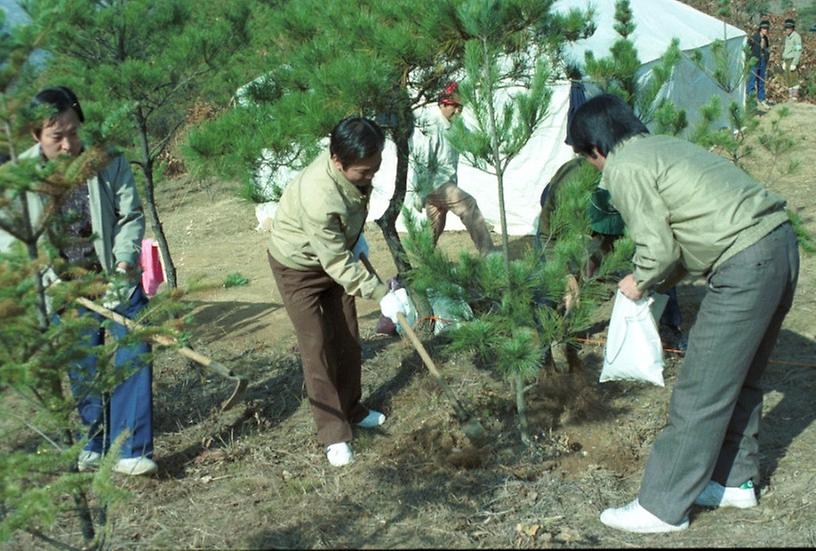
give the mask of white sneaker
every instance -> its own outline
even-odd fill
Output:
[[[616,529],[636,533],[658,533],[679,531],[688,528],[689,522],[687,517],[678,525],[673,525],[663,521],[642,507],[636,499],[624,506],[619,508],[608,508],[601,514],[600,519],[603,524]]]
[[[353,453],[351,448],[348,443],[344,442],[329,445],[326,449],[326,455],[329,462],[332,466],[338,467],[347,465],[353,462]]]
[[[83,449],[78,456],[77,467],[79,472],[83,472],[96,470],[99,466],[102,456],[100,453]]]
[[[716,508],[720,507],[751,508],[758,504],[752,481],[750,480],[738,487],[726,487],[714,481],[710,481],[695,501],[695,505]]]
[[[112,470],[118,473],[135,476],[152,474],[156,472],[158,468],[157,464],[151,459],[144,456],[120,459],[114,466]]]
[[[358,426],[364,428],[374,428],[385,423],[386,417],[383,413],[370,409],[365,417],[360,421],[355,424]]]

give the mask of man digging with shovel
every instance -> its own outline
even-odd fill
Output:
[[[307,392],[319,442],[324,446],[329,464],[340,467],[352,463],[352,425],[364,428],[373,428],[385,423],[385,414],[366,408],[361,402],[361,354],[355,296],[380,301],[386,311],[401,310],[400,301],[375,275],[370,274],[358,258],[366,247],[363,232],[372,190],[372,181],[381,164],[385,135],[374,122],[364,118],[355,117],[342,120],[332,131],[329,150],[323,152],[285,188],[274,219],[268,249],[268,259],[285,307],[297,334]]]

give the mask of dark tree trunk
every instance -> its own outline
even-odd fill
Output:
[[[140,163],[145,179],[145,203],[152,232],[158,243],[169,287],[173,289],[177,287],[177,275],[175,266],[171,256],[169,246],[161,223],[156,205],[154,189],[153,164],[150,154],[146,121],[137,114],[136,116],[139,128],[142,158]]]
[[[397,167],[395,179],[394,192],[390,200],[388,208],[376,222],[381,229],[385,240],[397,268],[399,277],[403,283],[407,283],[407,275],[411,269],[410,265],[396,229],[396,221],[403,206],[407,188],[407,183],[409,156],[409,143],[412,121],[410,114],[400,116],[400,126],[396,128],[393,134],[397,152]],[[429,322],[434,314],[426,296],[412,291],[410,287],[406,285],[410,296],[417,309],[419,320],[415,329],[424,334],[430,330],[431,326]]]

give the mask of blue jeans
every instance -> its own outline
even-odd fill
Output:
[[[69,375],[73,395],[77,400],[78,409],[83,424],[88,427],[88,442],[83,449],[104,454],[116,438],[125,431],[129,434],[122,442],[120,453],[121,458],[130,458],[142,456],[152,457],[153,449],[152,405],[152,365],[146,361],[145,356],[151,349],[148,343],[142,342],[117,348],[112,365],[115,370],[125,370],[129,375],[110,392],[102,395],[92,386],[96,379],[97,356],[90,354],[69,369]],[[90,317],[98,321],[99,325],[89,329],[83,335],[83,345],[91,347],[103,344],[106,331],[115,340],[119,340],[128,332],[124,326],[107,320],[102,327],[103,316],[80,308],[81,315]],[[139,284],[127,304],[120,305],[115,311],[129,318],[136,316],[149,302]]]
[[[747,94],[752,95],[754,91],[756,87],[756,96],[759,101],[764,101],[766,96],[765,93],[765,82],[766,78],[767,60],[761,59],[757,64],[753,66],[748,76],[747,87]]]

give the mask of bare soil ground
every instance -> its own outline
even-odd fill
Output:
[[[193,345],[251,378],[249,390],[237,408],[221,414],[217,406],[231,392],[231,384],[199,370],[169,351],[160,353],[155,368],[156,458],[161,469],[155,478],[120,480],[133,496],[120,510],[111,513],[113,548],[330,548],[657,547],[763,547],[816,545],[816,468],[812,460],[816,447],[816,354],[814,314],[816,310],[816,257],[803,255],[798,294],[763,382],[767,388],[761,444],[763,476],[760,507],[748,510],[693,510],[690,530],[670,535],[633,535],[607,529],[597,518],[604,508],[625,503],[636,494],[650,445],[665,422],[669,396],[682,358],[669,353],[664,388],[632,383],[597,383],[603,351],[600,345],[586,344],[581,353],[586,371],[565,376],[543,375],[527,393],[535,445],[526,449],[519,441],[510,386],[463,355],[446,355],[439,337],[427,345],[450,384],[489,429],[489,440],[478,448],[465,437],[447,401],[407,341],[374,334],[379,312],[373,301],[357,300],[364,350],[364,401],[389,415],[383,428],[354,434],[355,463],[343,469],[331,468],[316,441],[305,395],[294,333],[265,259],[265,235],[255,231],[254,207],[236,198],[229,184],[165,185],[160,206],[183,286],[197,281],[201,288],[186,295],[194,308]],[[771,158],[758,147],[750,160],[750,169],[799,211],[811,233],[815,234],[816,105],[794,104],[781,127],[798,141],[789,157],[800,160],[798,171],[781,177],[789,158]],[[396,271],[377,229],[367,230],[373,263],[386,278]],[[695,283],[678,288],[687,326],[691,323],[703,290]],[[439,244],[445,251],[476,250],[465,233],[448,232]],[[251,280],[247,286],[226,288],[220,284],[234,271]],[[528,238],[514,238],[514,250],[531,245]],[[762,117],[765,125],[783,105]]]

